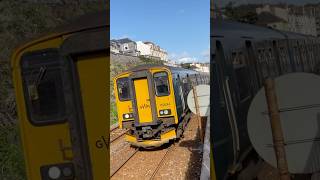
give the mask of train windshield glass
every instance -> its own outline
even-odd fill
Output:
[[[120,101],[124,101],[129,100],[131,99],[129,87],[129,79],[127,78],[121,78],[117,80],[117,84],[119,99]]]
[[[158,96],[165,96],[169,95],[169,89],[168,76],[166,72],[158,72],[160,73],[155,73],[154,76],[155,88],[157,97]]]

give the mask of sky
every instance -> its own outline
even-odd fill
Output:
[[[237,4],[248,4],[255,3],[284,3],[293,4],[302,5],[308,3],[319,3],[320,1],[320,0],[214,0],[216,4],[220,7],[222,7],[226,5],[227,3],[232,2],[237,2]]]
[[[110,23],[111,39],[129,38],[135,41],[150,41],[155,43],[168,52],[169,59],[180,63],[193,61],[200,62],[209,62],[209,56],[210,42],[209,38],[210,8],[210,0],[110,0]]]

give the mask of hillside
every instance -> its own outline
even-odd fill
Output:
[[[15,47],[29,39],[44,33],[54,27],[66,22],[71,19],[80,15],[91,12],[101,10],[106,8],[106,0],[88,1],[74,1],[70,0],[56,1],[53,3],[36,3],[40,1],[26,1],[18,0],[14,1],[10,0],[2,0],[0,3],[0,158],[0,180],[15,180],[26,179],[24,170],[23,157],[21,150],[17,116],[16,111],[15,100],[10,68],[10,57]]]

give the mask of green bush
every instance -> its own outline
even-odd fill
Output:
[[[22,150],[20,142],[19,130],[17,126],[15,125],[9,125],[2,127],[1,125],[0,130],[0,179],[3,180],[21,180],[26,179],[25,176],[25,169]]]

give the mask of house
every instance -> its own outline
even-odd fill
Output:
[[[130,55],[133,56],[138,56],[140,55],[138,51],[137,50],[137,46],[136,42],[128,38],[123,38],[125,39],[111,40],[110,42],[111,48],[110,46],[110,51],[117,54],[117,53]]]
[[[284,31],[289,31],[297,33],[299,33],[307,35],[317,36],[317,30],[316,21],[315,17],[306,14],[304,10],[303,9],[302,13],[297,13],[293,11],[293,7],[289,8],[288,6],[278,5],[268,5],[268,4],[261,7],[256,8],[256,12],[258,16],[258,19],[257,24],[258,24],[270,27],[276,29]]]
[[[144,56],[150,58],[157,59],[165,61],[168,61],[167,56],[167,52],[159,46],[152,42],[147,41],[147,42],[138,41],[137,44],[137,51],[141,54],[139,55]]]

